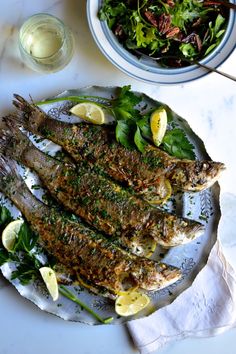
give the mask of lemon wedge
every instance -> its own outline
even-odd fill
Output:
[[[16,239],[22,224],[24,223],[24,221],[20,219],[10,222],[7,226],[6,226],[2,233],[2,243],[5,248],[9,251],[10,251],[13,249],[15,242]]]
[[[150,121],[150,126],[152,134],[153,141],[156,146],[159,146],[161,143],[165,134],[167,126],[167,115],[166,110],[162,107],[161,107],[157,109],[151,114]]]
[[[137,291],[132,291],[134,292],[128,292],[125,294],[118,296],[115,302],[115,310],[118,315],[123,316],[129,316],[134,315],[144,309],[150,302],[150,298],[145,294]]]
[[[94,103],[87,102],[85,103],[80,103],[74,106],[70,109],[70,112],[75,115],[88,122],[99,125],[104,124],[105,120],[105,116],[104,112],[101,107]]]
[[[59,295],[58,285],[57,281],[56,274],[53,269],[52,269],[49,267],[41,267],[39,270],[40,273],[47,288],[49,293],[54,301],[55,301],[58,299]]]

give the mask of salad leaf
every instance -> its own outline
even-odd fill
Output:
[[[225,32],[225,29],[222,29],[222,27],[225,22],[225,18],[220,14],[219,13],[215,21],[214,26],[212,22],[209,23],[209,35],[206,37],[204,42],[202,43],[206,46],[204,47],[208,46],[205,52],[205,55],[209,54],[212,50],[218,46]]]
[[[190,143],[182,129],[176,128],[174,128],[174,129],[167,131],[163,139],[161,146],[166,152],[181,159],[191,159],[191,160],[195,159],[194,146]]]
[[[190,43],[182,43],[179,48],[180,48],[180,50],[186,58],[192,58],[196,56],[198,54],[194,46]]]

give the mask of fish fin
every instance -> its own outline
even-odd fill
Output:
[[[3,121],[6,123],[10,121],[15,123],[16,125],[20,126],[27,127],[27,124],[25,124],[25,120],[23,116],[16,114],[10,114],[8,115],[3,117]]]
[[[47,116],[46,115],[42,110],[33,103],[31,104],[22,97],[17,94],[14,94],[14,98],[17,99],[12,101],[13,105],[17,108],[17,112],[14,116],[16,122],[28,130],[36,134],[37,134],[39,126],[43,124]]]
[[[20,182],[20,184],[25,183],[24,182],[17,169],[17,165],[15,161],[10,159],[2,154],[0,152],[0,189],[4,194],[9,195],[9,190],[11,190],[14,186],[14,190]]]
[[[31,105],[21,96],[17,94],[13,94],[13,95],[16,100],[12,100],[14,101],[12,102],[15,107],[20,110],[26,112],[30,113],[31,109]]]
[[[23,154],[26,149],[30,148],[30,146],[33,146],[32,142],[28,139],[26,135],[21,131],[17,125],[17,124],[12,116],[9,116],[4,118],[5,123],[7,127],[7,129],[3,129],[0,138],[0,152],[7,156],[11,157],[17,160],[19,160]]]

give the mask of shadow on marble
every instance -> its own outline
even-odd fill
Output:
[[[221,235],[220,239],[224,247],[235,247],[236,245],[236,233],[235,229],[236,211],[236,195],[231,193],[223,193],[221,196],[221,203],[220,201],[222,211],[223,211],[219,227],[219,234]]]
[[[3,39],[0,43],[0,73],[4,73],[9,72],[9,75],[14,76],[16,80],[18,77],[22,77],[22,72],[25,77],[35,75],[37,75],[37,73],[28,68],[24,63],[21,58],[18,43],[19,26],[6,25],[1,28],[1,34]]]
[[[67,0],[64,4],[64,8],[63,17],[66,24],[72,29],[75,39],[75,55],[78,54],[81,59],[87,61],[88,68],[92,68],[94,65],[94,58],[96,58],[96,65],[106,66],[106,70],[114,70],[114,66],[104,57],[98,48],[90,32],[89,26],[87,21],[86,8],[86,0],[78,1],[71,0]]]
[[[1,273],[0,276],[0,291],[3,287],[4,288],[8,286],[10,286],[10,284],[2,275]]]

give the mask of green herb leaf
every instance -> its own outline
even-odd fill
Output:
[[[23,251],[30,252],[34,247],[38,239],[38,235],[35,234],[30,228],[27,223],[24,222],[21,226],[20,231],[19,229],[18,237],[14,246],[13,252],[19,251]]]
[[[130,149],[134,147],[133,140],[133,124],[130,124],[131,122],[123,120],[119,120],[117,123],[116,128],[116,137],[117,141],[127,148]]]
[[[41,263],[37,263],[36,257],[27,255],[29,256],[24,255],[24,257],[21,261],[17,266],[15,271],[12,272],[11,280],[18,279],[22,285],[26,285],[33,281],[34,281],[39,277],[39,273],[38,269],[42,266]]]
[[[179,48],[180,50],[186,58],[191,58],[195,57],[198,53],[195,48],[191,43],[182,43]]]
[[[150,126],[150,114],[144,116],[142,116],[144,117],[137,121],[137,124],[141,131],[143,136],[146,138],[151,140],[152,138],[152,134]]]
[[[134,141],[139,151],[143,153],[147,144],[147,142],[142,136],[140,130],[140,129],[137,125],[136,131],[134,137]]]
[[[2,265],[10,260],[9,254],[4,248],[0,247],[0,266],[2,266]]]
[[[175,129],[167,131],[163,139],[161,146],[166,152],[181,159],[185,158],[193,160],[195,158],[194,147],[189,141],[186,136],[184,132],[180,129],[179,128],[175,128]]]
[[[116,120],[126,120],[130,119],[133,120],[138,119],[140,115],[138,110],[134,107],[143,100],[141,99],[143,98],[136,96],[133,92],[129,91],[131,90],[131,86],[129,85],[130,86],[125,86],[121,88],[119,93],[118,94],[117,98],[111,101],[112,105],[112,110],[115,116]]]
[[[2,228],[7,224],[13,220],[13,219],[9,210],[4,206],[0,206],[0,225]]]

